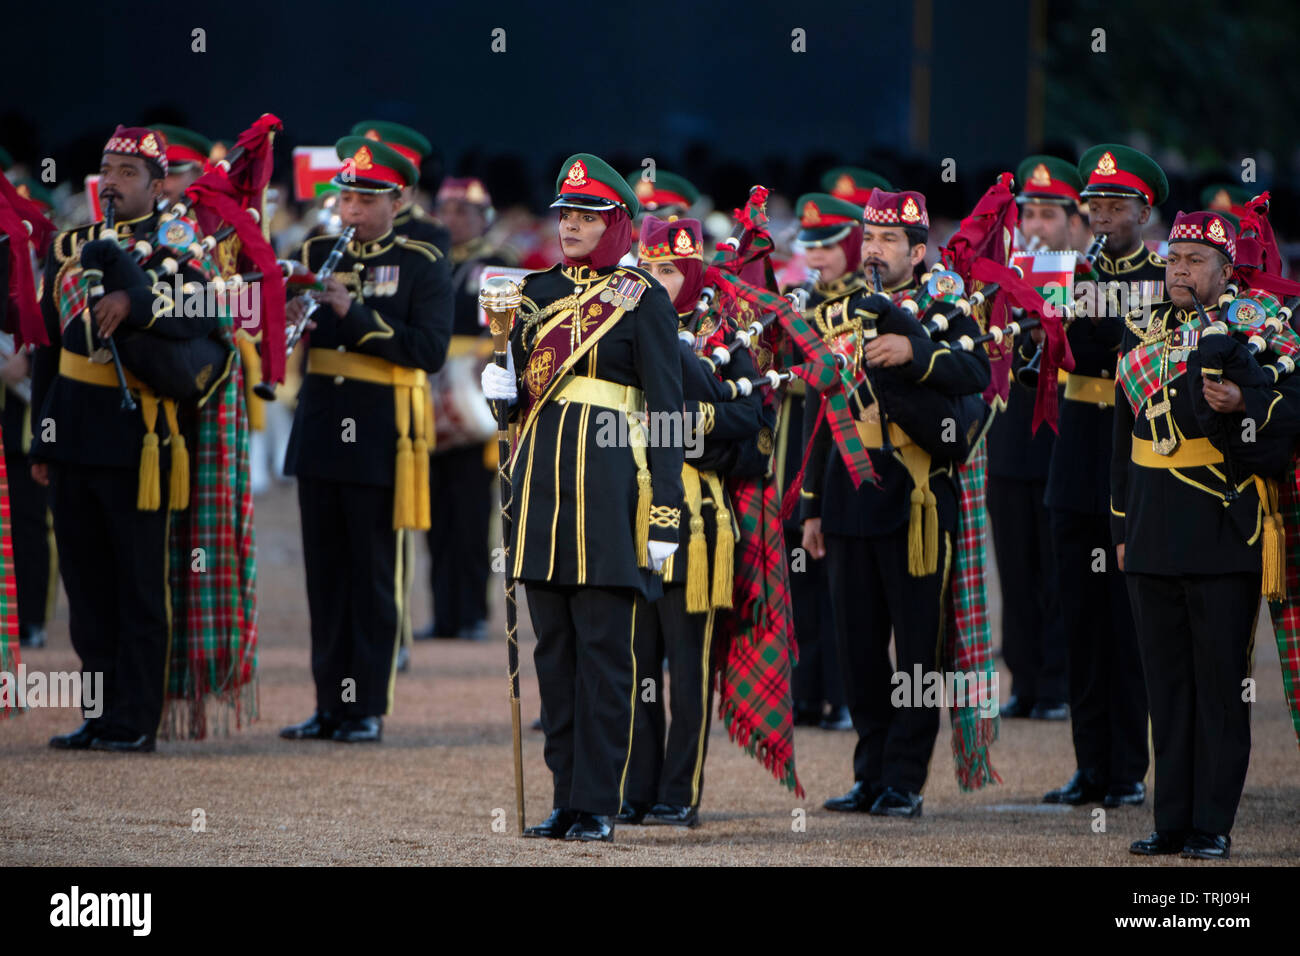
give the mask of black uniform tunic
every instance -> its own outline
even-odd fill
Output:
[[[937,571],[914,578],[908,569],[908,531],[913,483],[898,451],[888,457],[877,448],[869,452],[880,485],[866,481],[856,490],[826,422],[813,434],[816,411],[809,402],[804,424],[813,444],[803,488],[803,518],[821,517],[826,550],[826,567],[847,703],[859,738],[854,752],[854,777],[873,791],[889,787],[916,794],[922,790],[940,721],[937,708],[894,708],[890,701],[894,672],[937,671],[958,507],[954,459],[942,457],[952,398],[982,392],[990,380],[987,353],[947,348],[927,335],[919,322],[897,309],[889,312],[879,331],[908,335],[914,358],[902,367],[874,369],[850,397],[850,409],[857,418],[883,394],[886,417],[932,454],[929,479],[936,501],[940,534]],[[850,295],[835,320],[832,338],[848,330],[844,324],[872,300],[865,292]],[[940,336],[945,342],[980,334],[975,320],[960,316]],[[897,666],[891,666],[888,651],[891,633],[896,645]],[[897,301],[915,290],[911,285],[893,292]]]
[[[397,429],[393,386],[311,373],[310,353],[286,455],[285,473],[298,476],[312,638],[312,660],[318,711],[339,720],[383,715],[391,711],[395,656],[400,635],[404,550],[402,534],[392,528]],[[334,274],[352,293],[353,303],[341,319],[326,302],[314,311],[311,349],[333,349],[381,358],[400,366],[435,372],[444,361],[452,326],[452,301],[448,263],[436,248],[390,232],[376,241],[350,243]],[[302,250],[303,263],[315,271],[328,256],[338,237],[328,236],[311,239]]]

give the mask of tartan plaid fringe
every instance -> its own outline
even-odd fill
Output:
[[[219,692],[170,698],[165,702],[159,733],[161,740],[204,740],[211,731],[212,736],[224,737],[230,735],[232,716],[235,729],[241,729],[245,723],[251,724],[259,715],[260,682],[255,674],[253,679]]]
[[[1285,693],[1294,731],[1300,746],[1300,473],[1297,469],[1297,460],[1294,456],[1286,480],[1279,482],[1280,510],[1284,517],[1286,561],[1285,575],[1286,591],[1281,600],[1269,602],[1269,610],[1275,634]]]
[[[20,650],[12,541],[12,523],[7,475],[4,459],[3,439],[0,437],[0,670],[16,675],[21,654]],[[0,718],[8,717],[12,713],[20,713],[19,708],[0,707]]]
[[[956,470],[960,503],[958,533],[951,576],[951,590],[944,649],[945,671],[976,675],[977,686],[991,687],[994,674],[991,629],[988,617],[985,584],[987,515],[985,496],[987,453],[983,440],[968,461]],[[991,762],[989,750],[998,737],[1000,717],[981,717],[979,702],[960,705],[955,700],[950,709],[952,744],[956,777],[961,791],[971,791],[989,784],[1002,782]]]
[[[729,739],[758,761],[774,776],[776,780],[800,798],[806,797],[806,792],[799,781],[795,770],[793,753],[785,754],[772,747],[764,732],[749,719],[739,713],[734,702],[723,699],[719,715],[726,727]]]

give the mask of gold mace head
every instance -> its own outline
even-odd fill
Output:
[[[500,344],[508,334],[514,315],[522,300],[522,293],[517,283],[505,276],[493,276],[483,280],[479,294],[479,304],[488,315],[490,328],[494,339]]]

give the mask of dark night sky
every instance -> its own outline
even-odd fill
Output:
[[[116,122],[174,121],[217,137],[233,137],[262,111],[277,113],[287,125],[280,146],[329,144],[360,118],[392,119],[422,129],[442,152],[449,173],[512,153],[529,164],[527,194],[540,200],[564,155],[584,149],[636,166],[644,155],[671,169],[694,143],[696,159],[739,160],[777,176],[806,176],[802,163],[865,162],[876,151],[908,153],[912,20],[911,2],[689,3],[540,3],[494,0],[490,3],[341,2],[181,5],[138,0],[127,5],[70,3],[57,6],[59,23],[51,24],[49,4],[26,3],[8,12],[9,28],[28,42],[9,46],[19,75],[42,78],[14,100],[12,87],[0,95],[0,140],[22,161],[52,155],[81,177]],[[931,154],[978,166],[1014,162],[1024,151],[1027,0],[998,4],[995,19],[958,0],[936,0]],[[970,72],[966,53],[992,45],[996,33],[1014,55]],[[808,53],[791,53],[791,29],[806,29]],[[491,30],[507,30],[507,53],[491,53]],[[207,53],[192,53],[190,30],[206,29]],[[993,110],[971,110],[968,103],[1004,104]],[[802,179],[791,188],[816,188]]]

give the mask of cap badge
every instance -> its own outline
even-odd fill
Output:
[[[1039,163],[1034,168],[1031,175],[1030,180],[1031,185],[1038,187],[1047,187],[1051,185],[1051,176],[1049,171],[1044,163]]]
[[[368,147],[362,146],[356,152],[353,157],[353,165],[356,170],[363,171],[369,170],[373,168],[373,161],[371,152]]]
[[[677,232],[674,242],[674,252],[679,256],[689,256],[694,254],[696,250],[689,231],[685,229],[682,229]]]
[[[805,204],[802,215],[804,224],[810,226],[816,226],[821,220],[820,214],[818,208],[814,202],[810,201]]]
[[[159,155],[159,148],[153,132],[147,134],[142,138],[140,148],[143,155],[151,157],[155,157]]]
[[[850,174],[844,173],[837,180],[833,192],[836,196],[852,196],[856,187]]]
[[[584,163],[580,160],[575,160],[568,170],[565,185],[572,187],[581,187],[587,185],[588,181],[587,176],[587,170]]]
[[[372,128],[367,130],[364,135],[364,138],[376,141],[381,141],[381,137],[377,130]]]
[[[1114,157],[1108,150],[1102,154],[1095,169],[1096,174],[1104,176],[1111,176],[1116,175],[1117,169]]]
[[[1220,189],[1214,196],[1210,206],[1215,209],[1231,210],[1231,197],[1230,197],[1226,189]]]
[[[911,223],[918,222],[921,217],[919,209],[915,201],[912,197],[907,197],[901,211],[901,217],[904,222]]]
[[[1210,221],[1207,231],[1208,238],[1215,243],[1222,244],[1226,243],[1227,237],[1220,219],[1215,218]]]
[[[655,191],[654,185],[650,180],[640,179],[636,182],[635,193],[639,199],[647,199],[653,195]]]
[[[487,202],[487,195],[481,183],[477,180],[473,180],[468,186],[466,190],[466,200],[472,203],[479,204]]]

